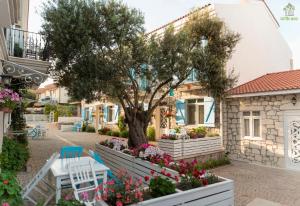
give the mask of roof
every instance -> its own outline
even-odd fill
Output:
[[[296,69],[298,70],[292,70],[273,73],[269,73],[253,80],[236,87],[228,91],[229,95],[234,96],[249,94],[265,93],[276,92],[285,92],[287,91],[300,89],[300,69]]]
[[[45,86],[42,88],[37,89],[36,92],[36,93],[40,94],[38,93],[42,93],[48,90],[55,90],[57,87],[58,86],[54,83],[50,84],[49,84]]]

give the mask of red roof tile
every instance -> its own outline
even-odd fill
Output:
[[[265,92],[282,91],[287,90],[300,89],[300,69],[296,70],[292,70],[267,74],[253,80],[229,90],[229,94],[232,95],[236,95],[247,94]]]

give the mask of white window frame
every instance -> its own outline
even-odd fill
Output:
[[[242,111],[241,126],[241,133],[244,138],[244,139],[255,140],[262,140],[262,126],[261,115],[261,111],[257,111],[258,110],[254,111]],[[259,120],[259,135],[261,136],[254,136],[254,120],[257,119]],[[245,129],[244,121],[245,119],[249,119],[249,126],[250,136],[245,136],[245,134],[244,127]],[[250,116],[244,116],[243,113],[246,112],[250,112]],[[254,112],[259,112],[260,114],[259,116],[253,115]]]
[[[204,98],[191,98],[193,99],[186,99],[186,125],[189,126],[196,126],[194,125],[201,126],[205,126],[204,122],[206,121],[204,120],[203,124],[200,124],[198,123],[199,119],[199,109],[198,105],[202,105],[204,108]],[[193,124],[189,124],[189,120],[188,105],[196,105],[195,118],[195,122],[197,123]],[[194,103],[188,103],[189,100],[196,100],[196,102]],[[197,100],[201,100],[201,99],[203,100],[203,102],[201,101],[202,102],[197,102]]]

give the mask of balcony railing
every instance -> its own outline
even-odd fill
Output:
[[[41,34],[22,30],[13,28],[5,28],[6,45],[7,47],[9,56],[39,60],[47,60],[48,58],[48,54],[45,49],[47,44],[46,43],[43,36]]]

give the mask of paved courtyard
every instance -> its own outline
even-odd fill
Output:
[[[231,165],[220,167],[214,170],[215,173],[221,176],[235,180],[235,206],[245,206],[256,198],[260,198],[266,200],[279,203],[285,206],[300,206],[300,172],[289,171],[280,169],[276,169],[252,165],[241,162],[234,161]],[[22,185],[27,183],[50,156],[55,152],[59,152],[60,148],[65,145],[80,145],[84,147],[86,152],[89,149],[94,149],[94,144],[99,141],[103,140],[107,137],[96,134],[90,133],[61,132],[51,127],[49,129],[48,136],[42,140],[30,140],[29,144],[31,152],[31,157],[28,163],[29,171],[19,173],[18,177]],[[268,205],[266,204],[255,204],[261,206]]]

